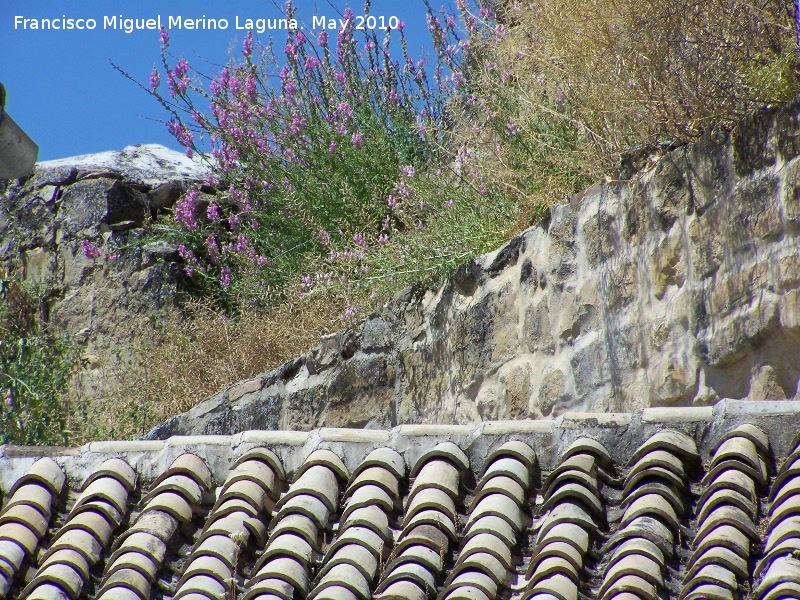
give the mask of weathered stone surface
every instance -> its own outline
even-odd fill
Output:
[[[205,169],[181,154],[159,146],[130,146],[124,150],[39,163],[30,179],[3,183],[0,193],[0,267],[20,278],[37,297],[48,321],[83,345],[85,355],[95,357],[76,381],[76,392],[86,400],[102,393],[111,368],[117,360],[129,357],[128,345],[133,334],[132,319],[177,310],[176,293],[184,281],[181,262],[175,247],[163,242],[155,243],[145,241],[143,227],[156,211],[169,207],[190,183],[200,183],[205,177]],[[100,254],[94,258],[87,257],[80,245],[88,242]]]
[[[461,423],[479,420],[554,417],[572,411],[631,411],[646,407],[706,405],[722,399],[800,399],[800,158],[799,99],[783,108],[756,112],[732,131],[713,130],[696,143],[669,150],[631,181],[597,184],[553,211],[549,220],[523,233],[498,251],[461,266],[439,290],[408,288],[357,329],[327,337],[301,359],[290,386],[270,373],[260,394],[271,402],[264,409],[286,428],[309,428],[325,424],[387,427],[402,423]],[[211,398],[193,410],[191,418],[179,416],[148,434],[152,438],[219,428],[232,408]]]

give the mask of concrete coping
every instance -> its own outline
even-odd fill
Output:
[[[7,491],[19,475],[41,456],[49,456],[62,466],[71,482],[82,482],[104,459],[116,457],[126,460],[145,481],[153,479],[183,452],[193,452],[205,460],[217,481],[222,482],[235,459],[253,446],[268,446],[277,454],[288,474],[293,473],[311,452],[319,448],[329,448],[342,458],[349,469],[355,468],[371,450],[383,446],[391,447],[403,455],[410,469],[417,457],[441,441],[452,441],[468,454],[473,469],[478,469],[494,448],[510,439],[524,441],[534,449],[540,467],[545,470],[552,469],[568,446],[580,437],[590,437],[603,444],[616,462],[623,465],[640,444],[662,428],[673,428],[694,438],[703,459],[707,460],[714,445],[725,433],[744,423],[756,425],[767,433],[775,456],[784,456],[800,427],[800,401],[752,402],[736,400],[724,400],[711,407],[666,407],[649,408],[632,413],[565,413],[553,420],[518,420],[490,421],[466,425],[408,424],[386,430],[333,428],[320,428],[308,432],[292,431],[250,431],[229,435],[176,436],[164,441],[103,441],[91,442],[79,448],[0,446],[0,489]]]

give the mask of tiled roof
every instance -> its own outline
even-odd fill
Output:
[[[494,422],[473,426],[403,426],[387,431],[321,429],[310,432],[247,432],[233,436],[186,437],[154,442],[97,442],[78,449],[1,447],[0,597],[36,600],[118,599],[249,600],[323,600],[398,599],[481,600],[497,598],[535,600],[775,599],[800,598],[800,438],[799,404],[723,402],[712,409],[655,409],[633,414],[565,415],[553,421]]]

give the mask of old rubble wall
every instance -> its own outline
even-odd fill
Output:
[[[19,181],[0,180],[0,278],[5,274],[19,278],[38,301],[40,318],[72,337],[82,348],[85,369],[75,378],[73,392],[86,401],[106,393],[106,384],[117,365],[125,363],[136,320],[177,310],[177,293],[185,282],[176,246],[146,241],[144,225],[160,211],[171,207],[188,185],[200,185],[205,178],[205,167],[181,154],[157,145],[136,145],[117,152],[108,152],[39,163],[30,177]],[[87,257],[80,244],[87,241],[101,253],[95,258]]]
[[[671,151],[630,180],[599,183],[553,211],[549,220],[519,235],[497,251],[459,268],[439,290],[406,289],[355,329],[328,336],[307,353],[262,376],[233,385],[151,431],[148,437],[161,438],[177,434],[230,433],[251,429],[310,429],[321,426],[390,427],[402,423],[476,423],[484,420],[553,417],[568,411],[627,412],[647,407],[709,405],[723,398],[759,400],[799,399],[800,370],[800,98],[784,107],[757,111],[731,131],[713,131],[697,142]]]

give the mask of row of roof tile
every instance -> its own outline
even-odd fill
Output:
[[[472,464],[458,444],[444,441],[419,454],[411,464],[395,448],[376,447],[350,471],[340,455],[327,448],[311,452],[294,473],[287,474],[277,452],[255,445],[232,461],[222,485],[215,486],[211,468],[197,453],[182,453],[150,482],[117,456],[104,461],[74,489],[58,461],[45,457],[34,462],[8,488],[0,516],[0,597],[39,600],[84,598],[142,600],[167,598],[193,600],[239,597],[248,600],[484,599],[571,600],[588,597],[603,600],[800,598],[800,448],[796,442],[778,470],[768,436],[759,428],[746,423],[722,435],[704,466],[693,438],[670,429],[657,432],[636,448],[627,464],[616,463],[602,443],[586,436],[573,441],[550,471],[543,471],[531,446],[520,440],[508,440],[491,449],[481,465]]]

